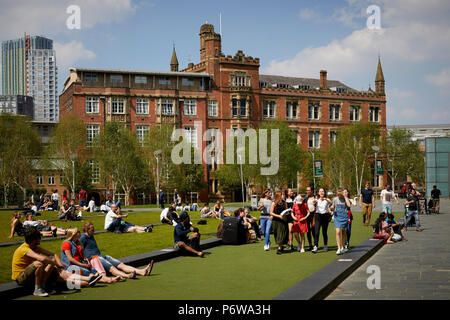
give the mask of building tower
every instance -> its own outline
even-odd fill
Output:
[[[33,97],[35,106],[34,115],[36,121],[55,122],[59,122],[59,110],[58,103],[56,53],[53,49],[53,41],[44,37],[26,35],[22,38],[13,40],[2,41],[2,93],[5,95],[27,95]]]
[[[173,72],[177,72],[179,67],[179,65],[175,49],[175,46],[174,46],[171,60],[170,65],[170,71]]]
[[[385,95],[385,82],[383,73],[381,65],[380,58],[378,59],[377,74],[376,72],[375,86],[375,92],[380,95]]]
[[[200,57],[201,62],[206,62],[210,58],[219,58],[221,53],[221,38],[220,34],[215,33],[213,25],[209,24],[203,24],[200,29]]]

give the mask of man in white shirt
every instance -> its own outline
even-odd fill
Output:
[[[397,204],[399,204],[398,198],[396,197],[394,192],[391,189],[390,184],[386,184],[384,189],[381,192],[380,197],[382,204],[382,211],[388,214],[392,213],[392,199],[395,199]]]
[[[90,212],[99,212],[102,211],[98,209],[95,204],[95,200],[93,196],[89,202],[88,207]]]
[[[170,206],[162,210],[160,217],[161,223],[172,224],[170,225],[176,226],[177,224],[177,220],[178,216],[174,208],[175,204],[171,204]]]
[[[106,214],[104,228],[111,232],[119,233],[126,232],[130,233],[137,232],[137,233],[150,232],[152,231],[152,226],[147,227],[137,226],[131,223],[127,222],[121,219],[129,216],[126,214],[122,215],[116,204],[113,204],[110,211]]]

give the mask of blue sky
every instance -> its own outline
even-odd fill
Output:
[[[219,32],[219,13],[222,13],[222,52],[233,55],[239,50],[261,60],[260,73],[319,78],[320,69],[327,69],[329,79],[340,80],[356,89],[368,89],[369,83],[373,89],[378,57],[380,53],[386,83],[388,124],[435,124],[450,123],[450,3],[445,0],[398,0],[286,1],[230,1],[92,0],[3,0],[0,5],[0,40],[18,38],[25,32],[32,35],[43,35],[54,40],[59,71],[58,87],[61,93],[70,66],[155,70],[168,70],[174,42],[181,68],[199,61],[199,28],[208,20]],[[78,5],[81,10],[81,30],[69,30],[66,26],[67,15],[66,10],[69,5]],[[369,15],[366,10],[372,3],[380,7],[381,30],[369,30],[365,24]]]

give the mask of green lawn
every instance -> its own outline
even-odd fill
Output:
[[[183,257],[162,262],[156,264],[152,276],[109,285],[100,284],[94,288],[85,288],[80,291],[68,290],[60,294],[43,299],[147,299],[168,299],[183,300],[188,299],[201,300],[218,299],[222,300],[233,299],[271,299],[337,258],[334,226],[331,222],[328,229],[330,251],[325,253],[320,251],[316,254],[310,252],[300,253],[295,251],[284,254],[280,256],[275,254],[276,249],[274,244],[269,252],[263,251],[263,242],[237,246],[221,246],[207,250],[206,258]],[[138,246],[142,251],[156,243],[159,234],[163,237],[167,229],[167,238],[172,230],[169,226],[165,226],[153,234],[131,235],[121,235],[109,234],[96,236],[102,250],[109,254],[120,256],[133,254]],[[372,233],[371,228],[363,227],[361,213],[355,213],[352,229],[351,246],[354,246],[370,237]],[[122,248],[121,253],[114,254],[119,248],[116,242],[118,238],[123,243],[132,237],[137,240],[135,244],[126,248]],[[201,226],[201,231],[206,233],[209,228],[214,231],[216,224],[211,219],[206,227]],[[158,243],[160,248],[170,246],[172,241],[160,239]],[[138,241],[148,237],[152,244],[143,241]],[[322,246],[322,236],[319,242],[319,250]]]
[[[131,234],[124,234],[102,233],[95,236],[98,244],[101,251],[118,258],[169,247],[173,246],[173,227],[167,225],[155,226],[153,233]],[[9,282],[11,274],[11,262],[14,251],[20,245],[12,245],[14,246],[0,247],[0,283]],[[147,212],[141,212],[131,213],[126,220],[137,225],[155,223],[159,223],[159,211],[151,211]],[[16,236],[11,239],[6,238],[9,234],[10,214],[2,213],[0,216],[0,241],[4,242],[19,241],[24,238]],[[41,246],[46,249],[59,254],[63,240],[58,239],[47,241],[42,241]],[[202,233],[209,233],[216,232],[220,220],[214,219],[208,219],[208,224],[199,226]],[[65,228],[71,226],[75,226],[81,229],[84,221],[72,221],[64,222],[56,221],[56,225]],[[104,224],[104,217],[97,217],[84,220],[93,222],[96,230],[103,230]],[[190,216],[193,219],[201,217],[199,212],[191,212]],[[42,217],[50,218],[51,213],[45,212]],[[196,221],[192,221],[196,225]],[[56,213],[51,214],[56,215]]]

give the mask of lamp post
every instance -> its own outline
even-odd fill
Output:
[[[242,200],[243,206],[244,204],[244,189],[243,178],[242,161],[242,156],[241,154],[244,149],[243,147],[239,147],[237,150],[237,154],[239,158],[240,165],[241,181]]]
[[[76,154],[74,153],[70,153],[70,159],[72,163],[72,184],[73,188],[72,189],[72,199],[75,200],[75,164]]]
[[[156,150],[154,153],[155,159],[156,157],[157,165],[157,190],[156,194],[157,202],[157,206],[159,206],[160,205],[159,200],[159,192],[160,188],[159,183],[159,160],[158,156],[161,154],[161,150]]]
[[[372,145],[372,149],[374,152],[375,157],[374,174],[374,190],[377,184],[377,155],[379,151],[379,147],[374,145],[373,147]]]
[[[313,188],[315,191],[315,167],[314,158],[315,160],[314,154],[310,149],[309,152],[310,152],[312,156],[312,160],[313,174]]]

